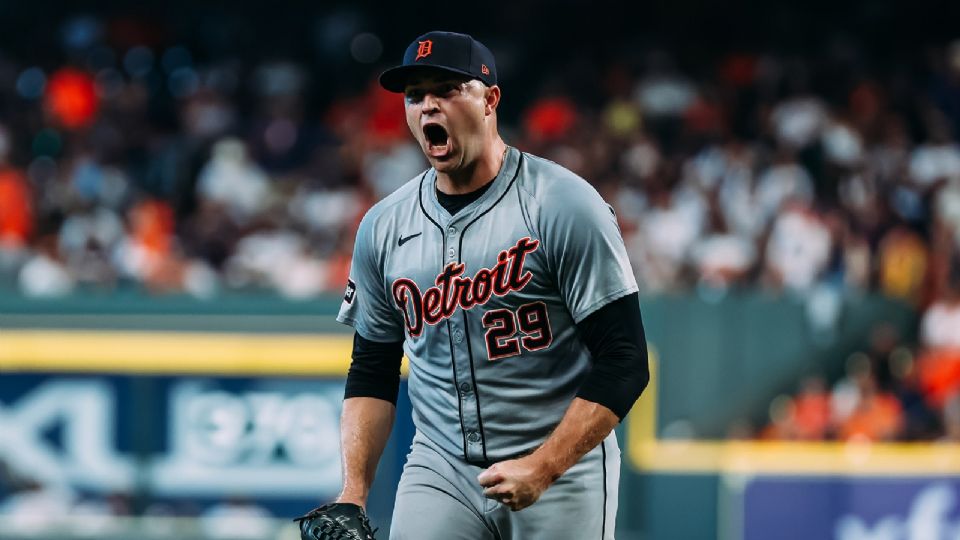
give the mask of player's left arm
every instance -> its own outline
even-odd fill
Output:
[[[646,343],[640,313],[637,285],[613,210],[588,183],[580,179],[560,176],[539,194],[536,214],[531,221],[540,237],[550,272],[555,276],[559,292],[576,324],[582,341],[590,351],[593,361],[592,369],[558,426],[541,447],[527,457],[498,463],[479,476],[487,496],[502,501],[516,511],[533,504],[544,490],[569,468],[603,440],[627,413],[649,380]]]
[[[494,464],[479,475],[478,480],[484,488],[484,495],[488,498],[497,500],[516,511],[534,504],[545,490],[570,467],[605,438],[619,421],[617,416],[605,406],[579,398],[575,398],[555,431],[537,451],[527,456]]]
[[[515,511],[533,504],[549,486],[588,452],[600,444],[626,415],[649,381],[647,351],[637,294],[633,293],[604,306],[576,325],[581,337],[595,359],[593,369],[555,430],[539,449],[528,456],[495,464],[478,477],[487,497],[501,501]]]

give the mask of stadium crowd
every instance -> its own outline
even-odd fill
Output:
[[[927,50],[886,67],[853,42],[841,40],[806,54],[730,51],[688,66],[656,48],[588,68],[595,87],[584,94],[582,64],[570,68],[579,85],[543,79],[535,96],[500,117],[510,144],[554,160],[588,179],[615,208],[639,283],[646,293],[695,289],[717,291],[748,287],[799,295],[877,292],[904,300],[923,314],[921,343],[878,337],[875,350],[852,358],[847,375],[830,394],[823,379],[808,379],[795,397],[777,398],[765,436],[787,438],[866,437],[881,439],[943,436],[960,439],[960,188],[960,42]],[[285,58],[240,62],[232,58],[199,59],[188,47],[174,43],[117,45],[96,21],[80,19],[65,25],[59,62],[36,66],[0,53],[0,283],[31,297],[58,297],[80,291],[109,291],[126,287],[211,298],[227,290],[269,290],[299,300],[343,289],[358,219],[371,204],[423,170],[426,162],[407,131],[400,97],[378,89],[372,62],[364,90],[332,98],[319,107],[310,101],[321,74],[301,58]],[[361,33],[350,43],[354,57],[366,63],[378,57],[376,36]]]
[[[844,375],[831,386],[819,373],[803,378],[794,394],[777,396],[769,406],[770,422],[757,434],[761,439],[810,441],[839,440],[868,442],[925,441],[960,442],[960,291],[955,287],[928,307],[921,320],[919,342],[914,344],[901,338],[893,324],[881,323],[873,328],[868,348],[853,354],[847,359]]]

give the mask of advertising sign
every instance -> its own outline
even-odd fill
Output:
[[[789,477],[755,477],[744,486],[742,502],[742,527],[744,540],[792,539],[879,540],[952,540],[960,538],[960,477],[890,478],[835,477],[815,478]]]
[[[212,377],[53,375],[6,374],[0,377],[0,457],[14,476],[53,489],[68,489],[101,494],[146,490],[160,497],[280,497],[318,500],[334,495],[340,486],[339,419],[344,380]]]

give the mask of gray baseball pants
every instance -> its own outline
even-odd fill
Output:
[[[611,433],[600,445],[592,450],[544,492],[536,504],[514,513],[506,506],[485,497],[476,477],[484,470],[444,451],[436,444],[417,432],[399,483],[390,531],[391,540],[613,540],[618,498],[620,455],[615,433]]]

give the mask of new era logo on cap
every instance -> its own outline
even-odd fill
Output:
[[[497,85],[497,74],[493,55],[487,47],[467,34],[436,31],[421,35],[406,48],[401,65],[394,67],[383,72],[380,77],[380,83],[386,89],[393,92],[403,92],[407,81],[411,74],[426,67],[444,70],[478,79],[488,86]]]

